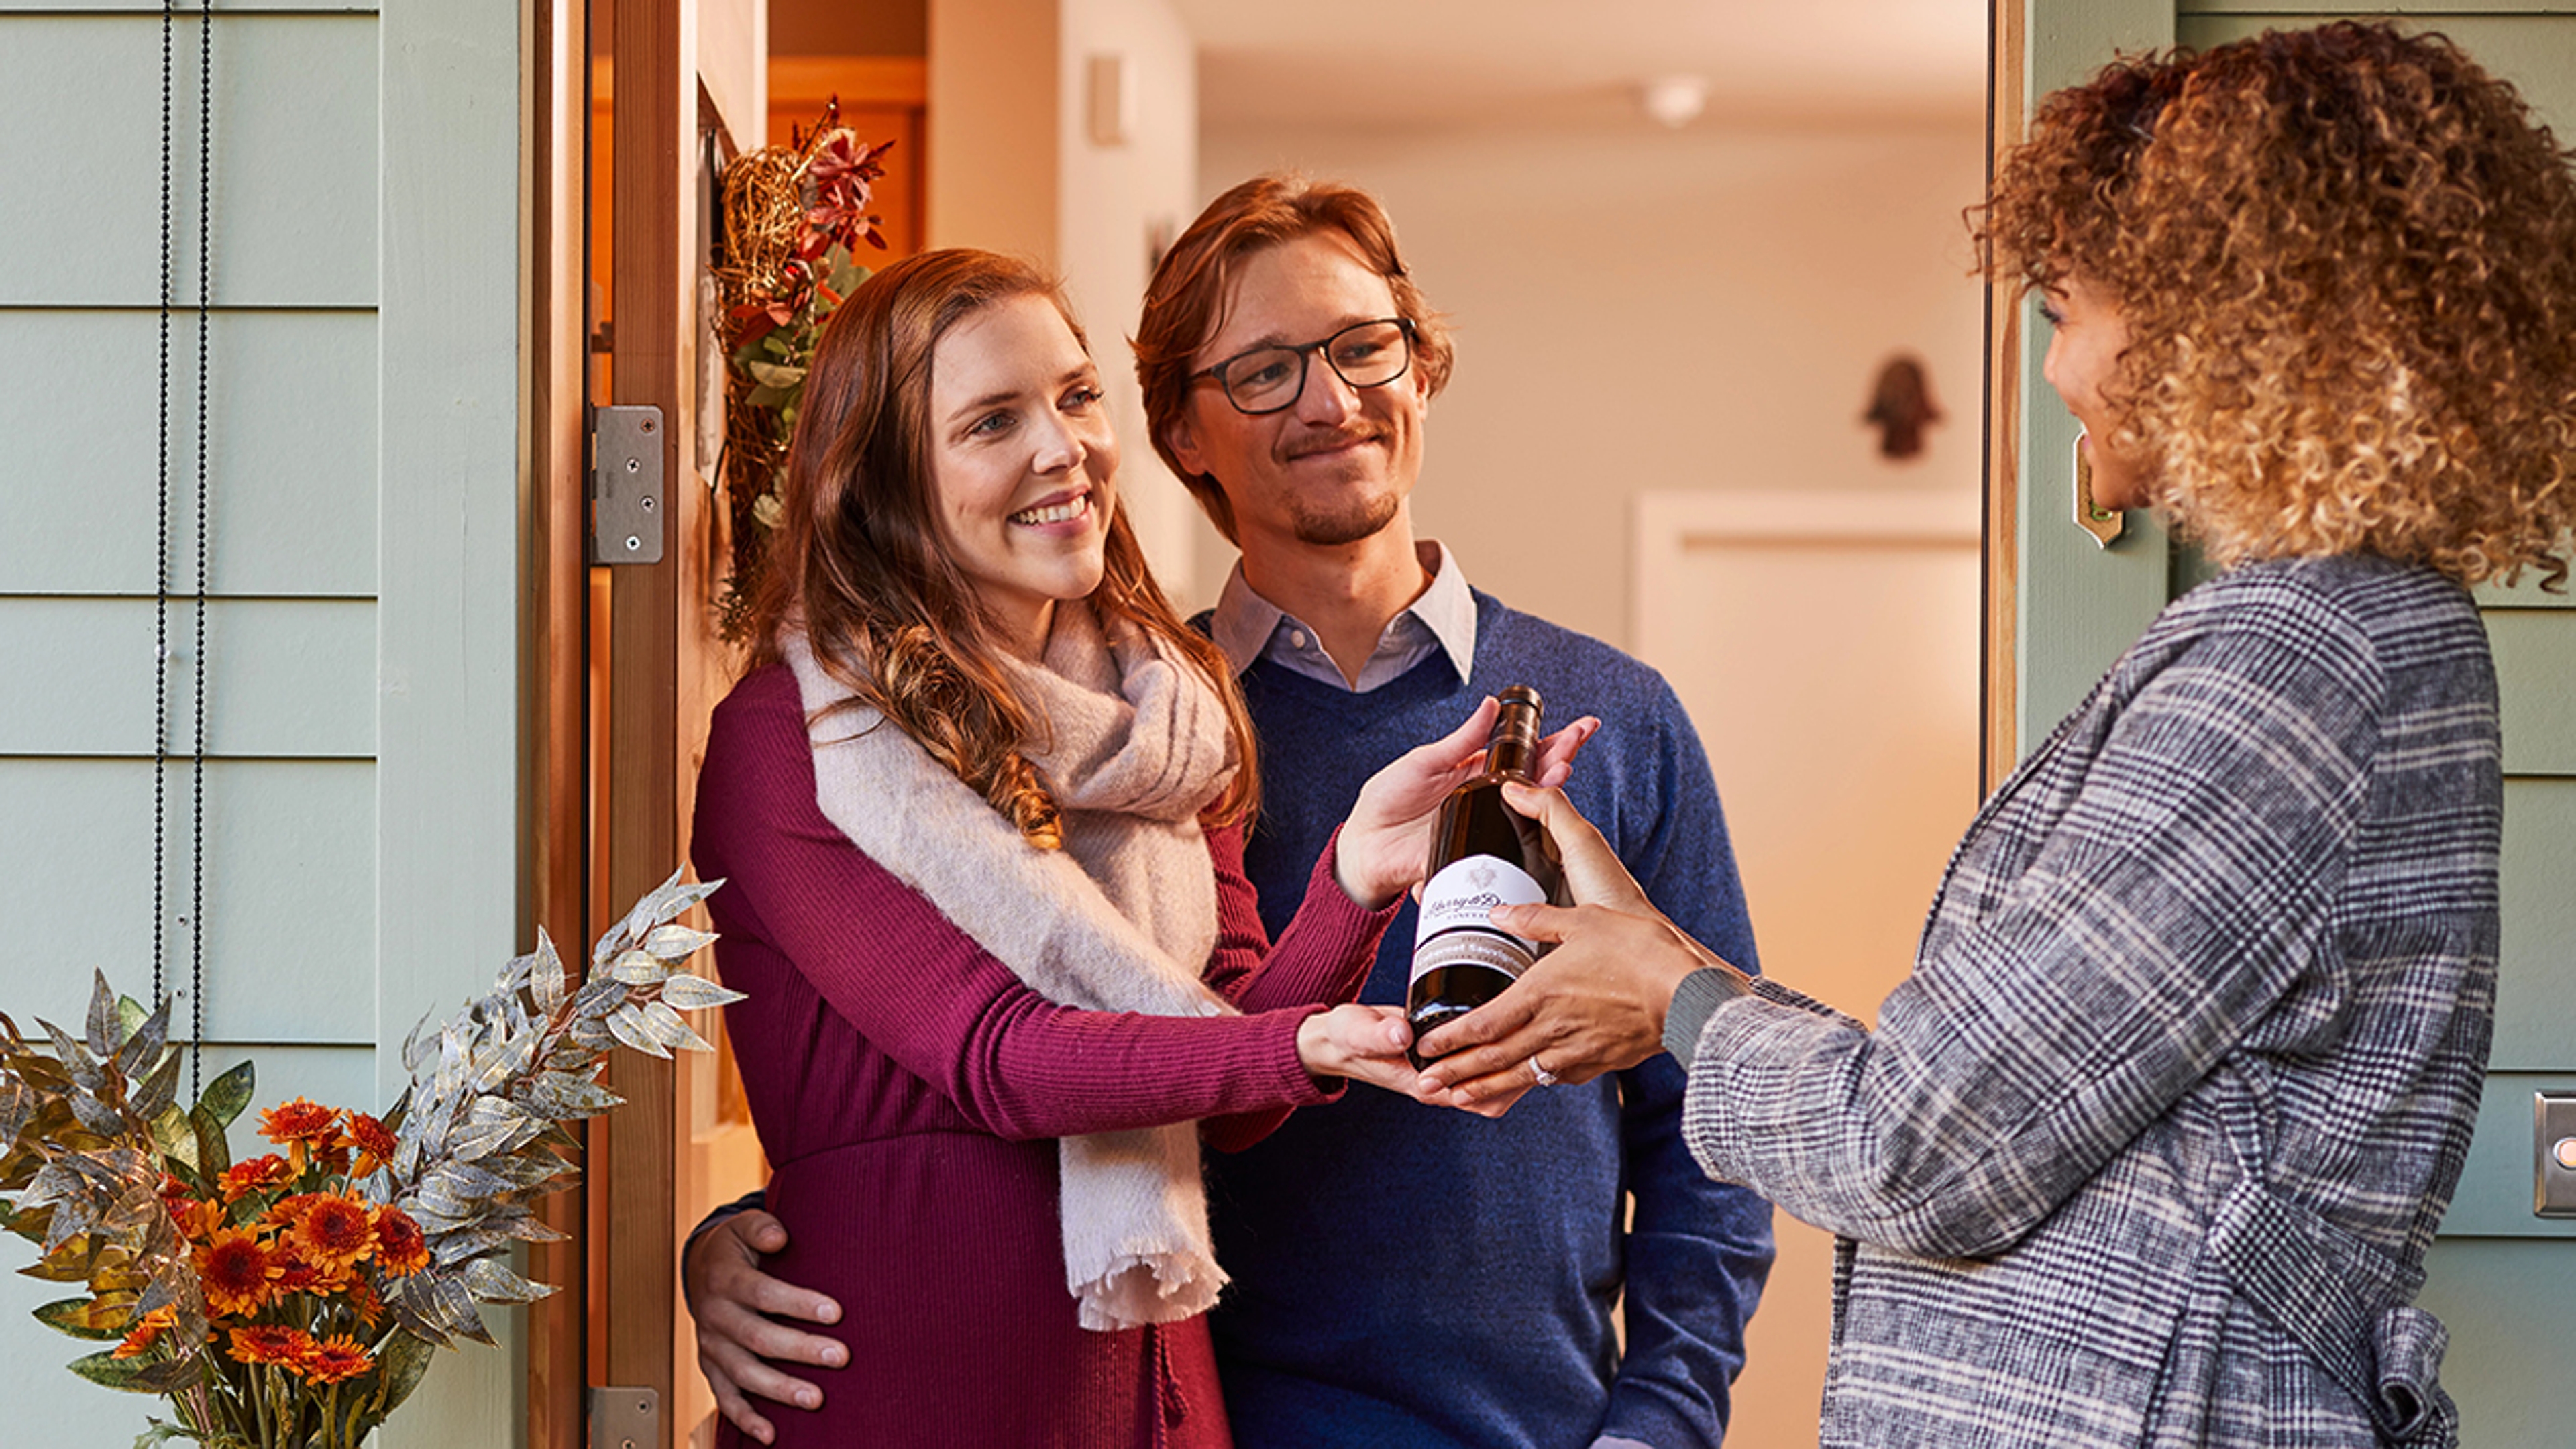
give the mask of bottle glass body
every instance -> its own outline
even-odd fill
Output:
[[[1417,1039],[1499,994],[1545,951],[1542,945],[1509,934],[1490,923],[1490,911],[1499,905],[1547,903],[1556,897],[1560,870],[1538,823],[1518,814],[1503,800],[1502,785],[1512,779],[1527,781],[1534,761],[1539,708],[1536,694],[1518,686],[1506,691],[1484,774],[1460,786],[1444,803],[1427,864],[1406,1011]],[[1417,1051],[1415,1066],[1427,1064]]]

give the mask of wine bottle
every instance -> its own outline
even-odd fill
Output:
[[[1535,690],[1517,684],[1500,693],[1501,713],[1491,735],[1484,772],[1458,787],[1444,803],[1426,867],[1406,1011],[1417,1041],[1440,1025],[1501,994],[1546,948],[1493,926],[1489,912],[1498,905],[1546,903],[1555,897],[1561,870],[1539,824],[1511,809],[1501,794],[1505,781],[1531,782],[1537,756],[1542,702]],[[1417,1069],[1427,1064],[1416,1047],[1411,1057]]]

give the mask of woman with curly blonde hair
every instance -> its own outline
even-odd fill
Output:
[[[1229,1440],[1204,1314],[1226,1279],[1210,1248],[1198,1145],[1242,1146],[1352,1078],[1408,1087],[1401,1013],[1350,1004],[1397,904],[1426,861],[1434,809],[1476,764],[1496,706],[1375,775],[1314,870],[1300,912],[1271,947],[1242,869],[1252,738],[1224,656],[1180,622],[1153,581],[1117,493],[1117,452],[1095,363],[1054,284],[1022,262],[986,252],[948,249],[898,261],[857,288],[830,319],[807,378],[751,669],[714,713],[698,795],[692,855],[702,878],[727,882],[711,900],[725,979],[748,996],[727,1010],[753,1118],[773,1171],[753,1245],[779,1278],[851,1309],[826,1327],[841,1365],[798,1384],[744,1354],[707,1364],[727,1420],[719,1440],[813,1445],[1042,1444],[1073,1449],[1221,1449]],[[1558,775],[1586,728],[1553,736],[1546,768]]]
[[[2411,1301],[2469,1144],[2494,1015],[2502,790],[2495,677],[2469,584],[2528,571],[2564,583],[2576,486],[2576,176],[2513,92],[2443,40],[2348,24],[2121,62],[2040,107],[2031,136],[2001,167],[1983,222],[1994,272],[2042,288],[2057,322],[2047,375],[2087,427],[2099,502],[2157,508],[2227,570],[2173,603],[1984,807],[1954,855],[1905,981],[1869,1030],[1774,983],[1747,979],[1659,918],[1558,792],[1515,792],[1562,845],[1578,908],[1497,911],[1499,925],[1562,944],[1495,1004],[1425,1038],[1427,1099],[1486,1101],[1544,1071],[1576,1081],[1667,1047],[1690,1066],[1683,1132],[1702,1166],[1842,1235],[1824,1445],[2438,1445],[2456,1442],[2457,1415],[2436,1379],[2445,1331]]]

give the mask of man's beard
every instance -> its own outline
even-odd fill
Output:
[[[1301,543],[1318,546],[1342,546],[1362,541],[1385,529],[1397,516],[1400,500],[1391,488],[1354,501],[1344,508],[1324,513],[1301,499],[1293,508],[1291,522],[1294,535]]]
[[[1366,540],[1387,527],[1395,519],[1401,503],[1401,492],[1383,479],[1379,480],[1387,485],[1363,496],[1327,503],[1301,495],[1288,500],[1292,533],[1302,543],[1315,546],[1342,546]],[[1391,456],[1395,442],[1387,430],[1358,419],[1348,429],[1309,439],[1287,451],[1289,462],[1330,446],[1364,442],[1373,444]]]

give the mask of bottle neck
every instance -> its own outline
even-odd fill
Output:
[[[1487,770],[1489,775],[1529,781],[1533,779],[1537,758],[1537,711],[1517,702],[1507,702],[1489,740]]]

